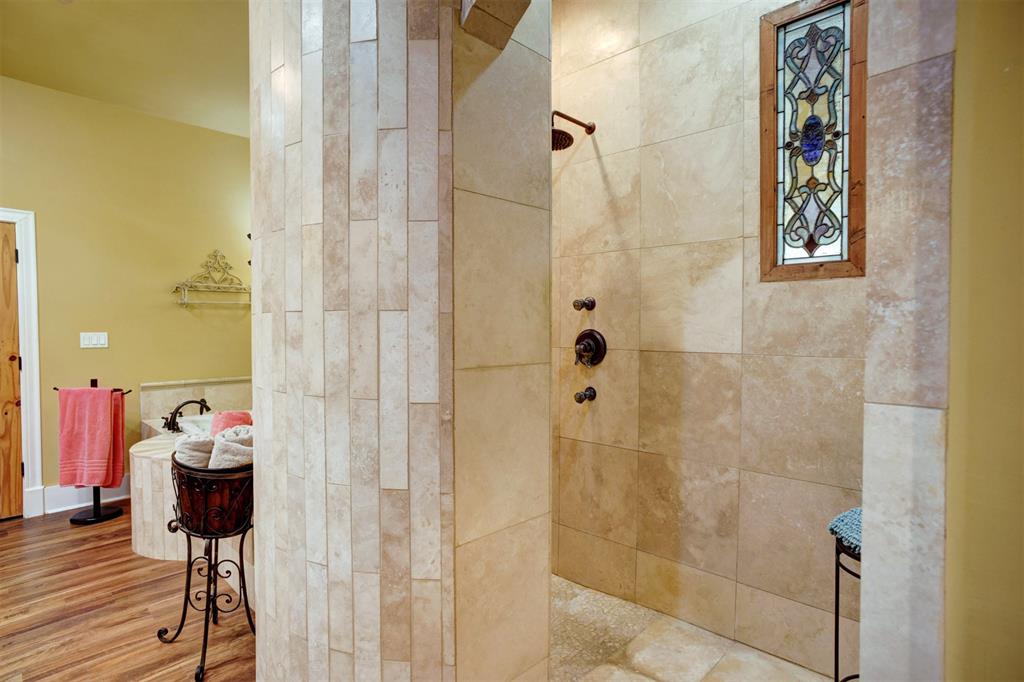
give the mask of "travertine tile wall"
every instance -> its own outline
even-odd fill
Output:
[[[872,3],[869,37],[867,215],[869,224],[868,263],[873,275],[868,282],[864,432],[864,546],[860,672],[864,679],[944,679],[945,497],[949,356],[950,213],[953,85],[956,0],[903,0]]]
[[[460,680],[546,679],[548,644],[550,498],[549,494],[550,412],[549,284],[550,280],[550,4],[545,0],[534,0],[502,51],[456,27],[453,64],[454,241],[455,559],[457,663]]]
[[[451,181],[451,7],[436,0],[254,0],[250,5],[252,87],[254,406],[257,427],[256,488],[257,676],[265,680],[437,679],[454,677],[452,396]]]
[[[553,461],[556,572],[578,582],[654,608],[823,672],[832,670],[833,542],[826,528],[832,516],[860,502],[864,398],[866,279],[761,284],[758,269],[758,19],[785,1],[554,0],[554,97],[556,108],[597,124],[595,136],[561,122],[578,140],[570,150],[553,154],[553,361],[561,366],[554,392],[557,444]],[[603,364],[589,371],[573,364],[573,339],[587,326],[603,331],[611,348]],[[858,585],[845,581],[842,626],[844,669],[857,668]],[[577,406],[571,395],[589,384],[598,390],[597,401]],[[587,295],[598,299],[594,312],[575,312],[570,301]]]

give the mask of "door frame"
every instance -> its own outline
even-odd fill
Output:
[[[19,343],[23,369],[20,375],[22,461],[25,468],[23,483],[23,517],[38,516],[44,513],[42,481],[39,342],[35,212],[0,207],[0,221],[14,223],[18,256],[17,279],[18,293]]]

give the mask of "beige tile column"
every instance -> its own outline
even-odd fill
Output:
[[[455,676],[451,349],[451,11],[434,0],[255,0],[250,4],[253,224],[253,361],[257,503],[256,516],[257,676],[264,680],[451,679]]]
[[[945,482],[949,363],[949,253],[955,0],[902,0],[871,3],[869,32],[867,217],[868,223],[868,327],[865,372],[862,604],[860,675],[865,679],[942,679],[945,546]]]
[[[550,185],[549,166],[550,66],[549,51],[550,3],[534,0],[502,51],[459,28],[455,28],[453,74],[454,231],[455,561],[457,661],[461,680],[546,679],[548,646],[549,538],[549,387]]]

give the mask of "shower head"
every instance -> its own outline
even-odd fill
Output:
[[[566,149],[572,145],[574,140],[573,136],[569,133],[563,130],[554,127],[554,117],[558,116],[584,128],[585,132],[589,135],[594,134],[597,125],[592,122],[587,123],[556,110],[552,112],[552,151],[558,151]]]
[[[566,131],[556,128],[552,128],[551,137],[552,135],[552,151],[560,151],[566,149],[572,145],[574,140],[573,136]]]

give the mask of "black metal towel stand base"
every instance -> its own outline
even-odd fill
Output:
[[[119,517],[124,513],[122,507],[106,506],[101,506],[100,499],[100,487],[92,487],[93,499],[91,508],[79,512],[73,515],[70,519],[70,523],[74,525],[89,525],[105,521]]]

